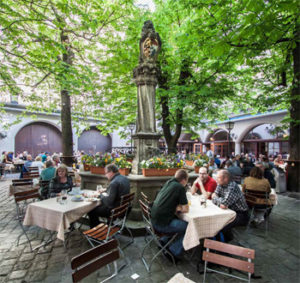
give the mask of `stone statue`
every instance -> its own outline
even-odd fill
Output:
[[[156,64],[157,57],[159,52],[161,48],[161,41],[158,33],[156,33],[151,21],[145,21],[142,31],[139,46],[140,49],[139,64],[133,71],[133,76],[137,85],[138,89],[137,97],[138,101],[138,107],[136,131],[138,133],[156,133],[155,108],[155,90],[157,83],[157,74],[158,72]]]

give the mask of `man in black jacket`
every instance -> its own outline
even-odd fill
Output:
[[[128,179],[124,176],[119,173],[117,165],[110,164],[105,167],[105,174],[108,179],[110,183],[106,191],[101,193],[99,197],[101,200],[101,204],[94,209],[88,213],[90,221],[90,228],[94,227],[100,224],[99,217],[109,217],[112,209],[120,205],[121,196],[128,194],[130,191],[130,183]]]

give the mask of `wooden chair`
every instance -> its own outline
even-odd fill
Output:
[[[168,234],[164,233],[160,233],[155,230],[151,222],[151,216],[150,207],[141,200],[139,200],[139,202],[143,215],[143,219],[146,225],[145,229],[150,236],[151,234],[151,239],[148,241],[143,249],[141,256],[141,258],[145,266],[147,271],[150,272],[153,261],[160,255],[164,253],[168,255],[172,260],[174,265],[176,264],[175,261],[174,256],[167,249],[177,236],[177,233],[172,233]],[[144,256],[145,252],[152,242],[153,242],[159,247],[159,251],[156,253],[154,255],[150,261],[150,264],[148,264]],[[164,236],[170,237],[167,243],[166,244],[162,244],[161,240],[159,239]]]
[[[126,248],[128,246],[134,242],[134,238],[131,231],[126,225],[126,221],[128,216],[132,209],[132,201],[134,200],[135,194],[134,192],[121,196],[120,206],[121,205],[128,203],[128,207],[125,218],[125,222],[124,229],[126,229],[131,238],[131,242],[130,240],[122,249]]]
[[[116,236],[117,234],[121,234],[123,229],[125,225],[126,215],[128,209],[129,203],[126,203],[122,205],[113,209],[109,218],[109,223],[108,225],[103,223],[101,223],[95,227],[83,232],[83,233],[89,242],[93,247],[97,244],[109,241],[110,240]]]
[[[120,257],[118,246],[118,242],[114,239],[109,241],[91,249],[71,259],[71,264],[72,270],[76,270],[72,274],[72,278],[73,282],[78,282],[97,270],[111,263],[115,264],[114,265],[114,270],[113,274],[100,282],[104,282],[113,278],[118,274],[117,261]]]
[[[254,263],[251,262],[251,260],[254,260],[255,255],[255,251],[251,249],[241,247],[212,240],[205,239],[204,244],[204,248],[206,248],[206,251],[203,251],[203,256],[202,258],[205,263],[204,274],[203,282],[205,282],[206,276],[207,271],[215,272],[227,276],[239,279],[240,280],[247,281],[250,283],[251,279],[251,274],[254,274]],[[248,279],[223,272],[213,269],[207,267],[207,263],[212,263],[245,272],[248,274]],[[227,254],[231,256],[223,255],[213,252],[209,252],[212,250],[219,252]],[[239,258],[235,258],[232,256],[238,256]],[[240,259],[242,257],[247,259]]]
[[[268,192],[256,191],[245,189],[244,195],[246,200],[247,204],[251,210],[249,220],[247,227],[248,230],[249,226],[252,221],[254,216],[254,210],[262,210],[263,214],[267,216],[269,215],[267,212],[272,209],[273,205],[271,201],[269,199],[269,194]],[[265,227],[267,231],[268,229],[268,217],[265,217]]]
[[[18,192],[33,189],[33,180],[31,179],[13,179],[12,182],[12,193],[13,195]]]
[[[31,172],[38,172],[39,174],[39,168],[36,166],[30,166],[28,168],[30,173]]]
[[[33,179],[41,177],[39,176],[39,172],[34,172],[35,171],[31,172],[24,172],[23,175],[23,179]]]
[[[31,251],[33,251],[31,243],[29,238],[23,225],[23,221],[25,216],[26,209],[29,202],[27,201],[34,201],[39,200],[39,196],[38,189],[31,189],[33,188],[14,193],[14,198],[16,206],[17,214],[17,219],[20,226],[23,232],[18,238],[17,242],[17,246],[19,243],[20,237],[24,234],[28,241]]]

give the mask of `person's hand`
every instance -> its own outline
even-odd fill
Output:
[[[220,208],[225,209],[229,208],[228,207],[222,204],[220,204]]]
[[[176,213],[180,213],[181,211],[181,205],[177,205],[176,209]]]
[[[216,194],[214,193],[212,193],[211,197],[212,199],[216,197]]]

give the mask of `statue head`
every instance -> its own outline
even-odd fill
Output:
[[[149,21],[145,21],[142,30],[140,42],[140,63],[146,62],[150,62],[154,63],[157,59],[158,54],[161,48],[161,41],[158,33],[156,33],[153,25],[152,21],[148,20]]]

